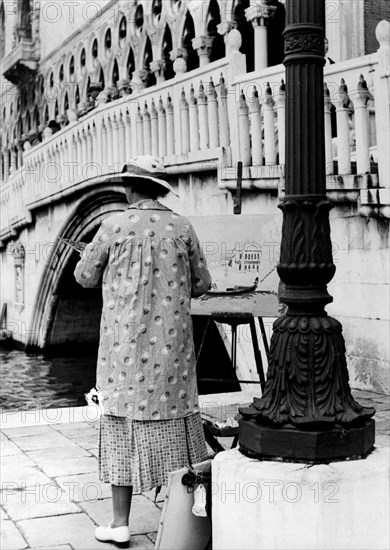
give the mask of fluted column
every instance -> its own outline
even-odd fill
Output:
[[[240,410],[244,417],[240,424],[240,450],[248,456],[269,459],[275,458],[308,462],[320,462],[344,459],[353,456],[365,456],[373,447],[375,436],[374,423],[371,419],[376,410],[362,407],[353,399],[349,385],[342,326],[337,320],[328,316],[323,307],[333,300],[326,289],[335,272],[330,235],[329,210],[333,207],[326,195],[324,127],[324,87],[323,76],[324,54],[325,0],[287,0],[287,26],[285,30],[286,100],[286,135],[285,198],[280,206],[283,212],[283,220],[280,261],[276,270],[286,286],[279,299],[288,305],[288,313],[274,322],[266,384],[262,398],[255,398],[252,406]]]

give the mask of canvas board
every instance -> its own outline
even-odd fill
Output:
[[[281,233],[281,216],[277,211],[276,214],[197,216],[189,218],[194,227],[200,241],[213,281],[220,290],[237,285],[250,286],[258,276],[258,292],[269,292],[277,296],[279,281],[276,266],[279,260]]]

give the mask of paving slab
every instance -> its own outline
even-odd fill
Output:
[[[161,510],[154,505],[151,501],[142,495],[134,495],[131,508],[130,517],[130,530],[132,534],[146,534],[150,532],[157,531],[161,515]],[[84,509],[94,522],[100,525],[104,525],[110,522],[112,518],[112,503],[110,498],[96,502],[85,502],[81,503],[82,508]]]
[[[56,481],[62,489],[67,494],[69,499],[74,502],[93,501],[111,497],[111,486],[108,484],[100,482],[97,471],[91,473],[67,476],[62,476],[56,477]]]
[[[130,544],[130,548],[133,549],[140,549],[145,550],[154,549],[154,545],[148,537],[144,535],[136,535],[131,537]]]
[[[32,519],[20,521],[18,524],[26,539],[30,546],[34,548],[45,545],[49,547],[52,546],[68,544],[72,546],[75,550],[81,550],[112,549],[114,546],[108,543],[101,543],[95,540],[94,533],[96,526],[87,515],[83,513],[44,518]]]
[[[52,427],[48,425],[38,425],[34,426],[26,426],[11,428],[2,428],[1,432],[10,437],[22,437],[24,436],[29,437],[33,435],[44,435],[52,433]]]
[[[7,514],[3,508],[1,506],[0,508],[0,522],[4,520],[9,519],[9,518]]]
[[[40,517],[56,516],[61,515],[80,512],[79,507],[69,499],[67,494],[63,492],[59,486],[52,482],[50,485],[38,486],[25,491],[20,491],[14,494],[9,494],[2,504],[11,519],[15,521]]]
[[[95,472],[97,471],[97,463],[96,458],[92,456],[85,450],[81,449],[81,451],[85,452],[88,456],[80,456],[72,458],[63,458],[60,453],[55,457],[44,457],[41,453],[39,456],[32,453],[28,453],[34,457],[33,458],[39,462],[39,466],[47,476],[54,477],[65,475],[70,475]],[[39,453],[37,451],[33,453]]]
[[[76,444],[68,440],[68,444],[52,448],[30,451],[26,451],[26,455],[36,462],[43,465],[47,462],[57,459],[64,460],[83,457],[91,457],[90,453]]]
[[[23,455],[22,451],[15,443],[8,439],[1,441],[1,456],[5,457],[6,456],[19,455]]]
[[[17,550],[21,549],[28,548],[28,545],[26,541],[14,524],[11,520],[6,520],[1,522],[0,537],[0,548],[3,550]]]
[[[167,486],[163,486],[157,497],[156,502],[155,499],[155,488],[150,491],[143,493],[143,495],[155,504],[160,508],[162,507],[165,501],[167,492]]]
[[[157,537],[157,532],[151,532],[153,533],[148,533],[147,536],[152,542],[154,544],[155,544]]]
[[[92,454],[93,456],[97,458],[98,456],[98,452],[99,452],[97,447],[93,448],[88,448],[88,452]]]
[[[94,429],[92,424],[88,422],[82,421],[84,422],[74,422],[66,424],[56,424],[51,427],[54,429],[62,433],[66,433],[77,432],[81,430],[88,429]]]
[[[29,436],[16,436],[10,435],[11,440],[16,444],[24,451],[45,450],[51,450],[50,449],[68,446],[76,446],[76,444],[61,434],[51,429],[51,432],[44,434],[37,434]]]
[[[46,475],[40,471],[36,464],[24,454],[22,455],[18,455],[5,457],[1,457],[1,483],[0,490],[3,492],[17,489],[18,490],[38,484],[43,485],[51,483],[51,479]]]
[[[33,550],[72,550],[72,548],[70,545],[66,544],[64,545],[58,545],[47,547],[49,546],[41,546],[33,548],[30,549]]]

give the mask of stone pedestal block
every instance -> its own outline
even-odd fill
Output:
[[[260,461],[247,458],[236,449],[219,453],[213,461],[212,467],[213,493],[212,507],[213,521],[213,546],[214,550],[244,549],[298,549],[388,549],[389,535],[389,448],[376,448],[366,459],[343,461],[311,466],[298,463],[271,461]]]

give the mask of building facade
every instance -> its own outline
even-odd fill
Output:
[[[283,53],[284,4],[276,0],[112,0],[59,2],[47,0],[1,0],[0,5],[1,110],[1,208],[0,237],[2,261],[1,303],[8,305],[2,328],[23,345],[42,347],[73,341],[95,341],[98,334],[100,298],[92,292],[86,296],[70,277],[76,258],[57,237],[88,241],[103,218],[125,207],[125,196],[114,177],[131,155],[150,153],[162,159],[181,198],[167,200],[172,207],[189,216],[232,215],[238,161],[244,162],[242,215],[274,215],[273,243],[279,244],[281,216],[276,206],[284,191],[284,115],[285,103]],[[326,134],[326,166],[328,193],[335,205],[330,219],[337,273],[329,288],[335,302],[327,310],[343,322],[352,386],[389,391],[388,344],[389,315],[388,240],[389,206],[389,6],[385,0],[333,0],[326,3],[327,62],[324,71],[326,85],[324,110]],[[264,242],[259,238],[261,253],[254,246],[240,262],[242,270],[257,272],[256,262],[264,256]]]

